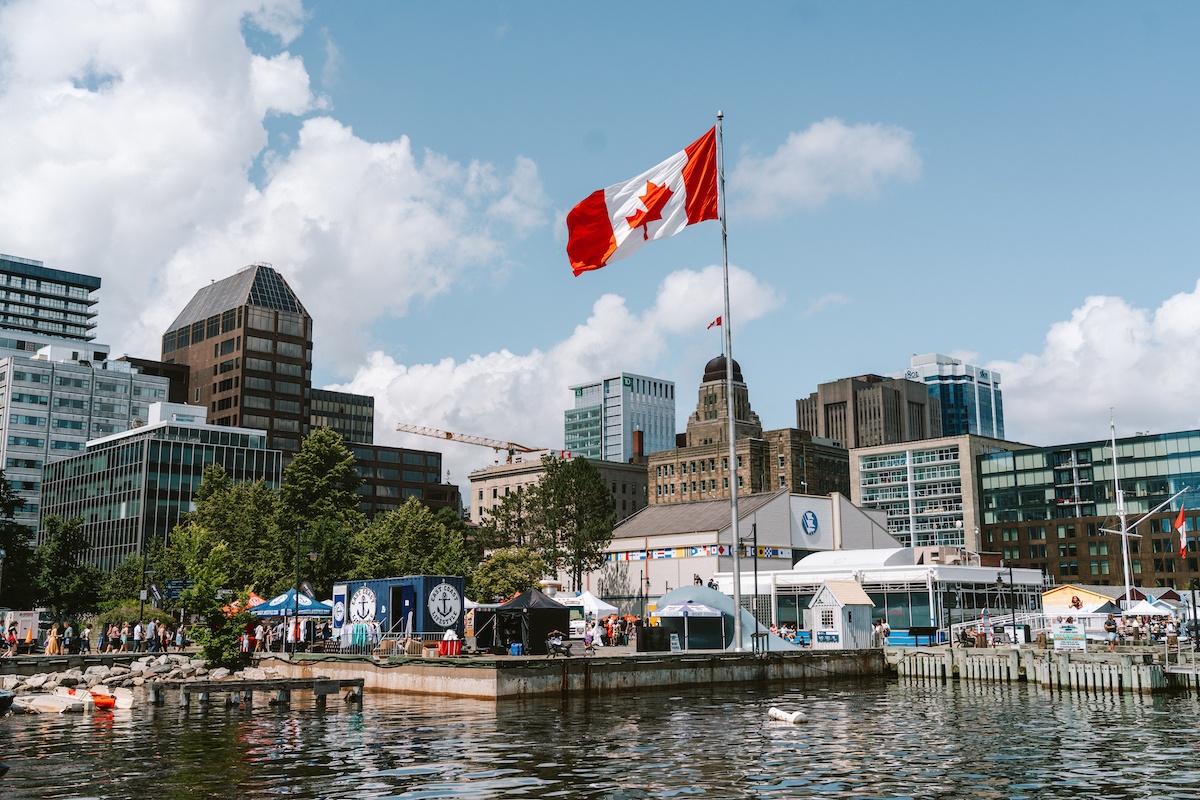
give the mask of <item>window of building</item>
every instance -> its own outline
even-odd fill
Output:
[[[296,343],[280,341],[276,343],[276,353],[281,356],[293,358],[301,358],[305,355],[303,345]]]
[[[300,403],[296,401],[285,400],[281,399],[275,399],[275,409],[280,412],[285,413],[297,414],[301,413]]]
[[[832,609],[822,609],[820,616],[822,628],[831,629],[835,627],[835,611]]]
[[[273,342],[269,339],[247,335],[245,345],[247,350],[268,353],[273,352]]]

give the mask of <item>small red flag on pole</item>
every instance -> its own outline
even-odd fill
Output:
[[[719,316],[708,325],[706,329],[710,329],[716,326],[722,326],[722,318],[723,317]]]

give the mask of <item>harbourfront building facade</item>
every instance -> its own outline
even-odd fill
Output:
[[[572,453],[594,460],[629,462],[647,454],[675,447],[675,388],[673,382],[629,373],[621,373],[570,387],[574,394],[574,407],[564,412],[564,448]]]
[[[235,482],[260,480],[277,489],[282,475],[282,452],[268,448],[265,431],[205,424],[205,409],[162,402],[152,407],[148,425],[89,441],[86,451],[44,467],[41,515],[83,519],[83,531],[92,546],[86,561],[109,572],[131,555],[140,555],[151,540],[163,541],[188,511],[194,510],[193,498],[208,464],[220,464]]]
[[[808,398],[796,400],[797,427],[819,437],[832,440],[849,449],[936,438],[943,435],[939,401],[931,397],[924,385],[910,380],[885,378],[878,375],[868,374],[821,384]]]
[[[505,497],[515,492],[527,490],[539,481],[546,471],[540,458],[536,453],[506,464],[496,464],[470,473],[471,500],[470,517],[472,523],[480,526]],[[646,507],[648,487],[646,465],[607,461],[591,461],[612,493],[617,522]],[[571,458],[578,457],[572,452]]]
[[[15,515],[16,521],[35,530],[39,523],[39,500],[45,466],[82,453],[88,440],[128,430],[147,421],[150,404],[166,399],[168,379],[142,374],[127,363],[107,359],[107,350],[91,345],[92,355],[103,354],[103,360],[80,359],[74,345],[45,346],[34,358],[11,356],[0,359],[0,460],[6,478],[25,504]]]
[[[732,390],[735,421],[735,463],[729,464],[728,425],[729,388],[724,355],[707,363],[699,389],[696,410],[689,417],[683,447],[651,454],[648,459],[650,487],[649,501],[654,504],[669,504],[728,498],[735,489],[740,496],[782,490],[803,494],[850,493],[848,452],[837,443],[794,428],[764,431],[758,416],[751,407],[747,388],[739,365],[734,360]]]
[[[886,511],[888,532],[906,547],[954,547],[979,552],[982,546],[979,537],[981,511],[976,479],[977,459],[983,455],[1009,453],[1026,449],[1027,445],[966,434],[907,443],[854,449],[849,452],[853,502],[864,508],[877,508]]]
[[[1004,439],[1004,420],[1000,372],[967,364],[961,360],[941,354],[932,353],[912,356],[908,370],[892,373],[892,378],[925,383],[931,399],[936,400],[941,408],[941,435],[954,436],[968,433],[996,439]]]
[[[1124,586],[1126,576],[1121,537],[1109,531],[1120,530],[1111,441],[1100,440],[981,455],[979,463],[982,510],[982,549],[998,552],[1017,565],[1040,569],[1057,582]],[[1116,443],[1118,476],[1128,523],[1140,537],[1129,539],[1129,581],[1131,586],[1186,588],[1193,578],[1200,578],[1200,561],[1193,510],[1200,508],[1200,430],[1119,438]],[[1181,536],[1173,527],[1181,508],[1186,508],[1184,519],[1188,539],[1185,554],[1180,556]]]

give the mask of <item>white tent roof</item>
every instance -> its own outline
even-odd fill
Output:
[[[619,613],[619,609],[597,597],[589,591],[584,591],[574,597],[555,596],[555,600],[568,607],[582,607],[587,614],[592,614],[598,619]]]
[[[816,570],[830,568],[857,570],[874,569],[887,566],[911,566],[916,562],[913,548],[891,548],[889,549],[847,550],[824,551],[813,553],[800,560],[794,567],[794,571]]]
[[[1123,616],[1162,616],[1169,615],[1171,612],[1155,606],[1143,600],[1132,607],[1127,609],[1123,612]]]

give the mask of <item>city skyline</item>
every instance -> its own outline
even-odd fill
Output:
[[[1,130],[0,251],[102,279],[96,337],[120,354],[154,358],[160,336],[194,291],[253,262],[269,262],[312,303],[314,385],[377,397],[377,442],[420,448],[429,444],[393,432],[402,422],[551,447],[560,443],[566,387],[619,371],[661,376],[688,394],[721,342],[705,325],[720,314],[720,226],[704,223],[595,273],[573,278],[565,255],[565,211],[596,189],[630,178],[696,139],[724,110],[735,351],[766,427],[788,426],[794,402],[825,380],[904,369],[913,353],[939,352],[1004,374],[1006,437],[1035,445],[1103,437],[1112,407],[1119,435],[1200,427],[1189,399],[1200,381],[1194,343],[1200,327],[1194,224],[1200,159],[1190,141],[1200,111],[1176,99],[1195,95],[1199,79],[1187,66],[1199,12],[1187,4],[925,9],[882,4],[769,6],[714,27],[715,4],[697,3],[685,18],[668,8],[478,7],[466,15],[436,6],[274,2],[110,9],[13,2],[0,5],[0,110],[17,123]],[[493,460],[488,450],[443,446],[454,482]],[[678,41],[700,53],[684,81],[673,63]],[[615,69],[641,75],[613,88]]]

